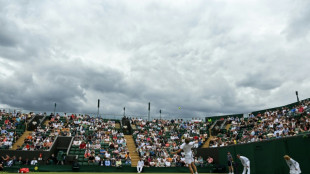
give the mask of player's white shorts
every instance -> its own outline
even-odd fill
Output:
[[[194,162],[194,158],[192,157],[187,157],[189,158],[185,157],[185,163],[188,164],[192,164],[190,163]]]

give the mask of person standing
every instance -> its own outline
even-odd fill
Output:
[[[301,172],[300,167],[298,162],[292,159],[292,158],[287,155],[285,155],[284,158],[286,162],[290,169],[290,174],[300,174]]]
[[[241,155],[239,153],[237,156],[240,160],[242,164],[244,167],[243,173],[241,174],[246,174],[247,171],[247,174],[250,174],[250,161],[247,157],[243,156],[239,156]]]
[[[198,174],[197,168],[196,167],[194,163],[194,159],[193,157],[192,150],[191,150],[195,143],[199,142],[198,141],[192,142],[190,142],[188,138],[186,138],[184,143],[181,145],[179,150],[175,152],[172,152],[172,154],[176,154],[181,152],[183,150],[185,154],[185,162],[188,166],[191,173],[192,174],[194,174],[194,170],[195,172],[195,174]]]
[[[229,174],[234,174],[233,161],[233,160],[232,156],[230,152],[227,152],[227,158],[228,162]]]
[[[144,165],[144,162],[142,158],[140,158],[139,162],[138,160],[137,168],[137,172],[140,173],[141,173]]]

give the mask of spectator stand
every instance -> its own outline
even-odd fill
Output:
[[[0,149],[10,149],[12,148],[14,143],[21,137],[25,130],[25,126],[24,121],[25,123],[24,115],[19,112],[8,113],[1,111],[0,112],[0,128],[1,132],[0,143]]]

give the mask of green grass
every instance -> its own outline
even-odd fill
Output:
[[[117,173],[113,173],[97,172],[29,172],[29,174],[57,174],[61,173],[66,174],[76,174],[78,173],[87,174],[85,173],[90,174],[136,174],[134,173],[127,173],[123,172]],[[179,173],[140,173],[143,174],[181,174]],[[4,173],[8,174],[10,173],[4,172],[0,172],[0,173]],[[198,173],[201,174],[208,174],[206,173]],[[215,174],[217,173],[213,173],[211,174]]]

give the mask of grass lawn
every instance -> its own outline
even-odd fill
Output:
[[[60,174],[58,173],[67,174],[78,174],[76,173],[87,174],[85,173],[90,174],[128,174],[124,172],[120,173],[112,173],[96,172],[28,172],[31,174]],[[181,174],[179,173],[140,173],[143,174]],[[198,173],[201,174],[209,174],[207,173]],[[5,173],[9,174],[6,172],[0,172],[1,173]],[[130,174],[135,174],[133,173],[127,173]],[[211,174],[215,174],[217,173],[213,173]]]

